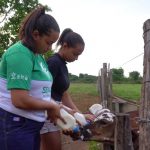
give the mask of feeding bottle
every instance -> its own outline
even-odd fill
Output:
[[[89,109],[89,110],[92,114],[96,115],[96,112],[100,111],[101,109],[102,111],[102,105],[98,104],[93,104]]]
[[[65,110],[62,108],[60,110],[61,117],[65,120],[66,123],[65,123],[59,119],[57,119],[57,125],[64,130],[69,129],[71,129],[75,132],[77,132],[79,128],[76,122],[76,119],[70,114]]]
[[[74,116],[77,121],[83,126],[87,125],[87,122],[83,114],[82,114],[78,112],[74,113]]]

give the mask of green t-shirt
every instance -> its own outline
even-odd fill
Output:
[[[37,121],[41,121],[41,122],[45,120],[45,115],[44,111],[27,111],[20,109],[17,108],[12,104],[11,99],[10,90],[13,89],[21,89],[28,90],[30,95],[34,97],[39,98],[43,100],[50,101],[51,97],[51,93],[52,77],[49,71],[46,63],[43,57],[39,54],[35,54],[26,47],[25,47],[20,41],[13,45],[3,54],[2,59],[0,62],[0,107],[8,111],[13,113],[18,114],[27,118],[32,119]]]

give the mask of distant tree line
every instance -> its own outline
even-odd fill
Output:
[[[71,74],[70,72],[69,74],[69,78],[71,82],[78,83],[96,83],[97,82],[97,78],[99,77],[96,76],[85,74],[80,73],[79,76]]]
[[[137,84],[142,82],[142,77],[138,71],[135,71],[129,72],[129,77],[125,77],[124,74],[124,70],[121,68],[118,69],[114,68],[112,70],[112,77],[113,83],[137,83]]]
[[[118,69],[114,68],[112,70],[112,82],[115,83],[127,83],[140,84],[142,81],[142,77],[141,77],[139,72],[137,71],[133,71],[129,73],[129,77],[125,77],[124,74],[124,70],[121,68]],[[80,73],[79,76],[71,74],[72,73],[69,73],[69,77],[71,82],[78,83],[78,82],[81,83],[96,83],[98,78],[98,76],[91,75],[85,74]]]

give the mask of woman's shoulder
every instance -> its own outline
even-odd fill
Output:
[[[34,53],[33,55],[33,52],[32,52],[19,41],[18,42],[14,44],[8,48],[5,55],[7,56],[16,55],[19,57],[21,55],[25,55],[29,57],[33,57]]]
[[[59,55],[57,53],[48,58],[47,62],[48,64],[51,63],[51,64],[54,63],[56,65],[60,65],[61,64],[61,60]]]

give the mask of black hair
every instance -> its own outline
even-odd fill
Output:
[[[60,46],[58,45],[62,46],[65,42],[66,43],[68,47],[74,47],[72,48],[76,47],[77,44],[80,44],[85,45],[83,38],[78,33],[74,32],[73,31],[72,29],[68,28],[64,29],[64,30],[61,34],[58,41],[57,40],[56,46]]]
[[[57,32],[60,32],[60,29],[58,24],[56,20],[51,15],[47,14],[45,14],[45,7],[44,7],[40,5],[34,10],[30,13],[29,14],[23,21],[20,28],[19,35],[19,39],[23,41],[23,44],[27,46],[28,48],[34,52],[36,52],[35,45],[32,35],[32,33],[34,30],[38,30],[39,34],[42,35],[49,35],[51,32],[53,30]]]

